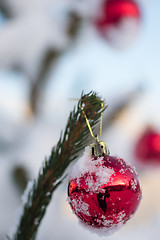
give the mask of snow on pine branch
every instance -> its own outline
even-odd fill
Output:
[[[29,1],[13,0],[7,0],[4,2],[14,17],[8,20],[1,26],[0,31],[0,36],[1,40],[0,47],[0,68],[18,67],[24,71],[30,78],[32,82],[36,75],[42,59],[43,55],[49,49],[60,50],[61,52],[69,46],[70,38],[67,33],[67,29],[69,22],[69,13],[74,12],[82,17],[87,17],[92,15],[95,11],[101,1],[97,0],[87,0],[83,1],[75,0],[35,0]]]

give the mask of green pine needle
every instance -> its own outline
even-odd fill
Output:
[[[101,114],[108,106],[101,108],[101,104],[102,100],[95,92],[91,92],[88,94],[82,94],[76,108],[70,113],[68,121],[64,132],[61,136],[56,146],[52,149],[50,157],[44,161],[43,167],[41,169],[38,176],[28,194],[27,201],[23,209],[23,213],[21,217],[20,221],[15,234],[11,239],[14,240],[31,240],[35,239],[38,228],[45,213],[52,196],[52,194],[56,189],[63,181],[65,177],[63,177],[64,172],[70,163],[76,158],[77,158],[80,152],[87,144],[87,138],[90,134],[86,121],[82,112],[82,107],[85,112],[92,128],[93,128],[100,118]]]

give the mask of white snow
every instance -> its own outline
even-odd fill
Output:
[[[128,47],[135,39],[139,31],[139,24],[140,26],[139,20],[129,17],[131,18],[122,19],[120,23],[117,25],[112,25],[108,27],[107,26],[105,30],[106,40],[107,38],[110,44],[118,49],[123,49]]]
[[[3,28],[0,28],[0,36],[1,40],[0,49],[0,68],[11,68],[12,66],[19,65],[25,72],[29,77],[32,82],[37,73],[43,55],[47,48],[64,49],[68,43],[68,40],[63,28],[55,24],[55,23],[47,13],[35,13],[27,15],[17,18],[10,22],[7,22]]]
[[[98,229],[86,224],[79,220],[78,221],[79,225],[81,226],[88,231],[88,230],[92,233],[92,237],[94,236],[93,234],[95,234],[99,236],[100,237],[106,237],[111,235],[117,231],[120,230],[123,225],[123,221],[120,221],[122,215],[121,215],[117,218],[119,218],[119,223],[115,225],[112,225],[112,227],[108,227],[109,225],[113,223],[113,221],[111,220],[104,220],[104,222],[103,222],[106,226],[106,228],[98,228]],[[98,219],[97,222],[99,221]]]
[[[90,155],[90,147],[86,147],[83,156],[80,158],[79,158],[75,165],[74,165],[70,175],[70,179],[75,179],[76,177],[76,181],[79,183],[80,178],[84,176],[84,174],[88,174],[85,177],[85,181],[88,186],[88,188],[91,192],[95,192],[100,190],[100,188],[102,185],[107,183],[111,176],[112,175],[114,174],[114,169],[108,168],[107,169],[104,165],[103,167],[103,157],[99,157],[96,161],[93,161],[92,157]],[[92,174],[95,174],[96,178],[96,184],[95,181]]]
[[[59,1],[45,0],[22,1],[16,0],[12,1],[10,0],[6,0],[6,4],[9,6],[12,13],[15,17],[10,21],[6,21],[0,29],[0,37],[1,41],[0,48],[0,68],[11,68],[14,66],[18,66],[23,71],[27,74],[29,81],[34,81],[39,69],[43,56],[48,49],[51,49],[63,51],[69,46],[70,41],[70,37],[67,33],[67,27],[69,22],[68,13],[73,11],[80,15],[84,17],[89,17],[90,15],[94,15],[97,8],[99,4],[97,0],[87,0],[83,1],[71,0],[57,0]]]
[[[88,211],[89,205],[82,200],[81,197],[81,195],[78,200],[77,202],[74,198],[72,201],[72,204],[74,208],[76,211],[76,213],[83,212],[87,215],[90,216],[89,212]]]
[[[131,179],[130,184],[131,184],[131,188],[135,191],[137,187],[137,183],[138,184],[136,179]]]
[[[29,181],[25,190],[22,196],[21,197],[22,202],[23,206],[27,203],[30,207],[32,203],[33,202],[29,202],[28,199],[28,195],[30,191],[30,196],[32,196],[32,190],[31,192],[33,185],[34,182],[33,181]],[[30,199],[31,201],[31,198]]]

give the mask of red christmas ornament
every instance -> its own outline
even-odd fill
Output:
[[[137,209],[140,202],[142,196],[141,192],[139,179],[134,169],[126,163],[123,159],[113,156],[108,155],[105,150],[105,146],[103,142],[100,142],[100,145],[95,144],[91,146],[91,154],[86,150],[84,154],[75,165],[72,171],[69,182],[68,191],[68,196],[69,202],[73,211],[81,221],[87,225],[92,227],[92,229],[98,229],[105,233],[109,233],[115,230],[124,224],[126,221],[130,219]],[[104,149],[99,155],[99,146]]]
[[[135,1],[131,0],[104,0],[104,1],[100,10],[100,13],[98,13],[96,18],[94,22],[98,30],[102,36],[115,46],[120,47],[122,47],[128,45],[133,39],[137,32],[139,26],[141,15],[139,7]]]
[[[159,165],[160,163],[160,133],[157,133],[154,129],[150,128],[147,128],[138,141],[135,148],[135,155],[137,160],[141,163],[147,165]]]

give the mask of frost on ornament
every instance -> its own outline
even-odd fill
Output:
[[[86,149],[83,155],[77,162],[74,166],[70,176],[69,184],[68,189],[68,200],[73,211],[77,216],[81,222],[90,227],[91,229],[96,230],[101,233],[109,234],[118,229],[128,220],[130,219],[137,209],[141,199],[141,192],[139,179],[134,169],[127,165],[123,159],[114,156],[106,155],[100,157],[92,156],[91,157],[89,148]]]

